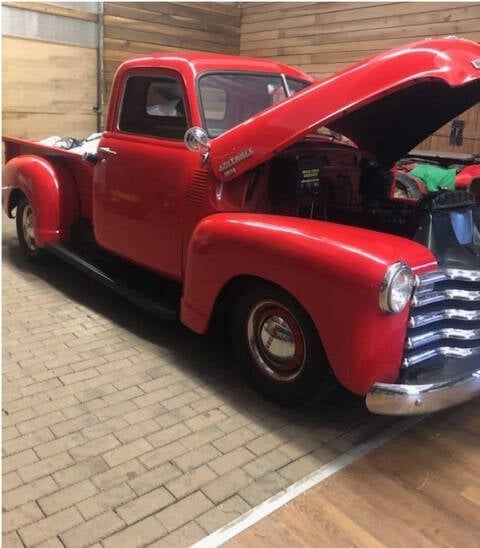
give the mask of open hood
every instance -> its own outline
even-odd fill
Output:
[[[350,138],[362,149],[375,154],[381,164],[388,167],[419,143],[450,120],[480,101],[480,45],[471,41],[451,37],[440,39],[431,39],[406,45],[369,58],[309,87],[263,111],[211,141],[211,163],[216,176],[223,181],[228,181],[257,166],[319,127],[325,126]]]

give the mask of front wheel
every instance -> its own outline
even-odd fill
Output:
[[[300,304],[287,293],[273,286],[262,284],[245,293],[239,300],[235,309],[231,326],[231,334],[232,342],[249,381],[257,390],[270,399],[285,405],[297,405],[319,399],[329,393],[334,384],[327,359],[313,322]]]
[[[20,246],[23,252],[30,260],[41,261],[45,256],[45,251],[36,245],[35,232],[35,223],[34,216],[31,204],[24,195],[18,202],[16,214],[16,222],[17,234]]]

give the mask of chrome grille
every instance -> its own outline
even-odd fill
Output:
[[[407,369],[436,358],[469,358],[480,355],[480,270],[445,269],[436,271],[419,277],[412,301],[408,326],[403,364],[403,368]]]

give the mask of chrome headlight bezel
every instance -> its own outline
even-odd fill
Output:
[[[379,295],[379,306],[382,311],[389,314],[396,314],[401,312],[411,300],[415,284],[415,276],[409,266],[404,261],[400,261],[393,264],[389,267],[381,285]],[[397,284],[404,285],[400,289],[403,293],[402,299],[399,304],[393,298],[393,291],[399,289]]]

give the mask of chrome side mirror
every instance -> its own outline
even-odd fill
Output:
[[[195,152],[199,152],[202,156],[203,163],[208,159],[210,149],[210,145],[208,140],[208,136],[206,132],[203,128],[199,127],[191,127],[185,132],[184,137],[184,142],[188,150]]]

